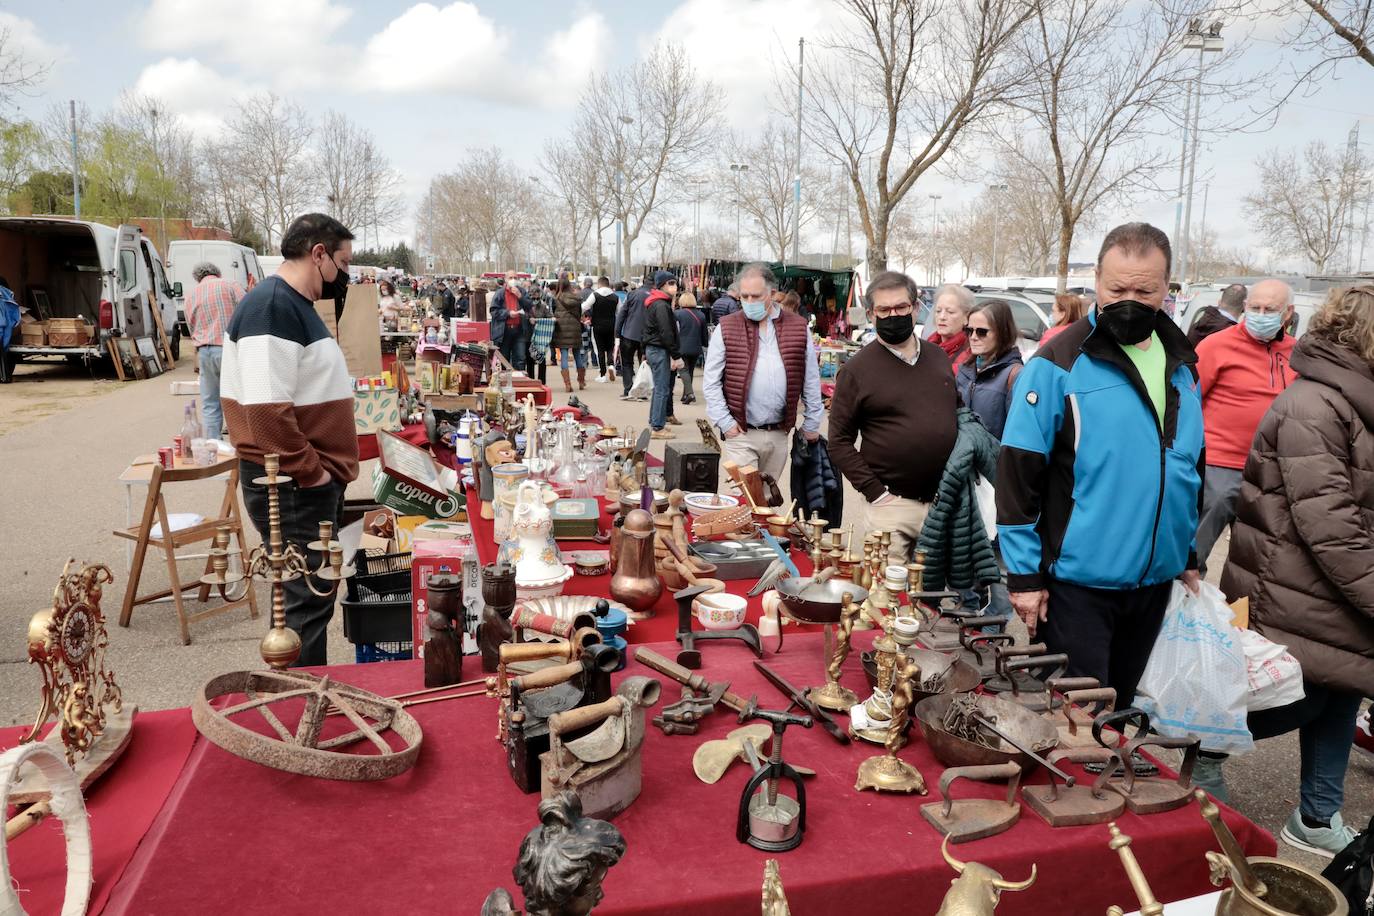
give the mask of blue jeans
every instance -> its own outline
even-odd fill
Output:
[[[199,384],[202,407],[202,423],[205,438],[220,438],[224,428],[223,416],[220,401],[220,381],[222,358],[222,346],[202,346],[197,349],[197,357],[199,369]]]
[[[507,328],[498,346],[501,353],[514,370],[522,371],[526,368],[527,358],[527,342],[524,334],[515,329]]]
[[[653,389],[651,401],[649,421],[653,430],[661,430],[666,426],[672,395],[672,372],[670,368],[671,358],[666,348],[654,345],[645,346],[645,356],[650,366],[653,378]]]
[[[587,364],[585,349],[579,348],[566,348],[558,348],[560,352],[560,369],[569,369],[569,352],[574,355],[576,369],[585,369]]]
[[[1344,785],[1355,724],[1362,698],[1356,694],[1330,689],[1304,679],[1304,699],[1289,705],[1251,713],[1248,720],[1254,739],[1267,738],[1298,729],[1300,745],[1300,814],[1326,822],[1341,809],[1344,799]]]

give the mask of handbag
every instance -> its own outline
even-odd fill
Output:
[[[1335,855],[1332,861],[1322,873],[1322,877],[1330,881],[1348,902],[1351,914],[1365,914],[1374,912],[1374,817],[1370,822],[1365,831],[1357,836],[1345,849]]]

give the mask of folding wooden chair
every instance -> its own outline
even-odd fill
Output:
[[[120,627],[129,627],[134,607],[170,596],[175,603],[183,645],[191,643],[189,624],[247,605],[252,619],[258,618],[255,590],[249,580],[245,596],[215,607],[188,614],[183,599],[183,592],[198,588],[198,600],[203,604],[210,599],[211,587],[196,580],[183,584],[178,571],[177,550],[188,545],[212,541],[218,529],[224,527],[230,529],[243,558],[247,550],[238,498],[239,466],[235,456],[207,467],[193,466],[166,468],[158,464],[153,465],[145,507],[139,524],[130,528],[114,530],[115,536],[135,541],[136,545],[119,620]],[[171,530],[163,489],[165,484],[211,478],[228,472],[223,499],[217,517],[179,530]],[[150,547],[164,552],[171,584],[171,588],[140,596],[137,591],[147,551]],[[160,525],[160,535],[154,536],[152,530],[155,523]],[[211,572],[210,559],[206,557],[205,572]]]

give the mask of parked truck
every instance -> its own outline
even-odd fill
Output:
[[[176,308],[162,259],[139,227],[127,224],[116,227],[70,219],[31,217],[0,217],[0,273],[9,283],[18,302],[36,319],[83,319],[95,329],[89,339],[76,345],[57,346],[15,340],[5,353],[12,364],[24,358],[65,357],[70,361],[91,362],[108,358],[110,337],[157,338],[154,309],[160,316],[175,359],[180,355],[180,333],[176,326]]]

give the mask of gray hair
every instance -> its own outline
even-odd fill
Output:
[[[221,272],[218,266],[211,262],[200,262],[192,270],[192,277],[198,283],[208,276],[221,277]]]
[[[751,276],[757,276],[761,278],[769,291],[777,290],[777,280],[775,275],[767,264],[760,262],[753,262],[742,268],[737,275],[731,289],[738,289],[743,280]]]
[[[954,283],[948,283],[937,288],[932,299],[932,305],[936,304],[944,295],[953,295],[959,307],[966,316],[971,313],[976,304],[973,294],[967,287]]]

